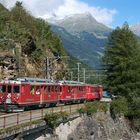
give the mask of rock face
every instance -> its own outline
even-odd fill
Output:
[[[2,79],[9,78],[7,79],[12,78],[16,76],[17,76],[17,70],[16,59],[14,57],[10,57],[6,56],[5,57],[1,57],[0,60],[0,79]]]
[[[92,116],[93,117],[84,115],[72,121],[70,121],[64,124],[60,124],[59,127],[56,128],[54,134],[43,133],[40,137],[39,137],[35,140],[140,140],[140,134],[136,134],[134,131],[133,132],[129,124],[129,121],[127,120],[123,117],[117,117],[114,121],[111,117],[109,113],[98,112],[96,115]]]
[[[138,139],[138,136],[135,136],[134,132],[132,131],[127,121],[123,118],[119,118],[114,121],[110,116],[109,114],[99,113],[98,112],[95,116],[91,117],[83,117],[82,121],[81,121],[77,127],[74,132],[69,135],[68,136],[67,140],[138,140],[140,137]]]

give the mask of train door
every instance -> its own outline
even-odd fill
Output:
[[[43,98],[44,102],[45,103],[49,102],[50,98],[50,85],[44,85],[44,94],[43,92],[44,96]]]
[[[28,86],[29,87],[28,85],[21,84],[20,97],[20,101],[22,104],[26,102],[26,98],[27,100],[29,98],[29,94],[26,93],[30,93]]]
[[[59,91],[58,100],[60,101],[62,98],[63,90],[63,86],[61,85],[59,85]]]
[[[65,94],[66,86],[64,85],[60,85],[60,101],[61,99],[62,103],[65,98]]]
[[[54,98],[56,98],[55,87],[55,85],[52,85],[51,88],[51,100],[53,101],[57,100]]]
[[[81,98],[82,90],[82,88],[79,84],[77,87],[76,97],[77,99]]]
[[[35,97],[34,95],[35,98],[34,99],[36,104],[40,104],[41,92],[41,86],[40,85],[36,85],[35,88],[35,95],[34,93]]]
[[[77,92],[76,94],[77,87],[75,86],[74,85],[72,90],[73,98],[76,99],[77,97]]]
[[[67,91],[66,98],[67,100],[71,100],[72,96],[71,98],[72,94],[71,96],[71,86],[68,85],[67,87]]]
[[[80,86],[80,93],[78,97],[79,99],[83,99],[84,97],[85,87],[84,86]]]
[[[71,86],[71,98],[73,99],[77,98],[75,96],[75,87],[73,86]]]
[[[55,100],[58,101],[60,100],[60,85],[55,85]]]
[[[7,86],[7,93],[6,100],[6,104],[11,104],[12,102],[12,98],[11,100],[12,96],[12,87],[9,83]]]
[[[86,99],[87,99],[91,98],[89,97],[90,91],[90,86],[88,84],[86,87],[86,95],[85,93]]]
[[[41,90],[40,99],[40,104],[42,105],[44,102],[44,87],[45,86],[41,85],[41,89],[39,90]]]

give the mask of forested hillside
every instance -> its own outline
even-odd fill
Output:
[[[1,70],[0,72],[1,78],[9,76],[33,76],[44,77],[44,70],[43,70],[45,58],[47,57],[51,58],[50,61],[52,61],[57,57],[65,56],[66,55],[61,41],[57,35],[53,33],[50,29],[50,27],[47,22],[41,19],[37,19],[33,17],[23,8],[22,3],[18,2],[17,2],[15,7],[10,11],[8,10],[0,4],[0,54],[1,60],[0,64]],[[51,65],[51,75],[49,76],[53,76],[56,78],[60,78],[65,77],[66,71],[65,73],[64,67],[66,67],[66,65],[62,60],[60,57],[59,59]],[[9,60],[11,64],[13,59],[14,60],[16,61],[15,67],[14,65],[13,69],[11,68],[6,64]],[[13,71],[10,73],[5,73],[6,68]],[[61,69],[61,73],[60,75],[60,71],[56,71],[55,69]],[[4,57],[6,60],[6,62],[4,62]],[[16,72],[17,70],[18,74]]]

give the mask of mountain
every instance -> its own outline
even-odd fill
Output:
[[[131,26],[130,27],[130,28],[136,35],[140,37],[140,23],[136,23],[138,24],[135,24]]]
[[[109,28],[102,24],[98,22],[94,19],[90,13],[85,13],[83,14],[75,14],[65,18],[62,20],[57,21],[56,24],[61,27],[63,27],[69,32],[73,34],[80,32],[86,31],[87,32],[95,34],[98,36],[107,35],[105,34],[112,30],[109,29]]]
[[[63,42],[64,46],[68,53],[82,61],[82,62],[87,64],[91,66],[92,67],[96,68],[100,67],[101,63],[101,58],[107,38],[109,34],[112,30],[106,26],[98,22],[93,18],[91,14],[87,13],[83,14],[78,14],[72,15],[61,20],[55,21],[55,25],[54,23],[52,24],[51,25],[52,30],[60,36]]]

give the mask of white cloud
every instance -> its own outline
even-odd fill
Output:
[[[83,13],[87,12],[91,13],[94,18],[98,21],[107,25],[111,25],[114,16],[117,12],[116,10],[112,10],[104,8],[98,7],[90,6],[86,3],[79,0],[20,0],[18,1],[22,1],[24,6],[25,6],[28,11],[31,11],[32,14],[37,17],[48,18],[62,19],[63,18],[72,14]],[[4,4],[7,8],[9,8],[13,7],[16,1],[17,0],[0,0],[0,3]]]

